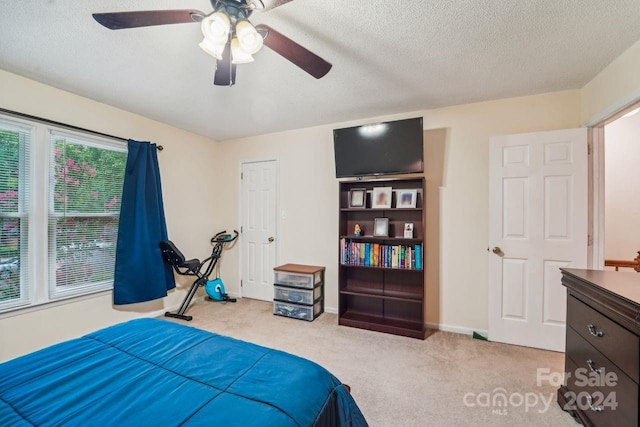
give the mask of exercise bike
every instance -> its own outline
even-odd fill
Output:
[[[184,256],[171,240],[160,241],[159,246],[162,253],[163,261],[173,267],[177,274],[197,277],[191,286],[189,290],[177,312],[166,312],[164,316],[181,319],[187,321],[191,321],[193,317],[184,314],[188,307],[199,286],[206,286],[209,281],[209,277],[216,266],[226,245],[238,239],[239,233],[234,229],[234,235],[227,234],[226,230],[218,233],[210,239],[213,246],[212,252],[210,256],[202,261],[195,259],[186,260]],[[221,300],[227,302],[235,302],[236,298],[231,298],[226,294],[220,282],[217,288],[220,299],[217,297],[212,299]]]

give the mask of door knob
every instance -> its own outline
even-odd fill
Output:
[[[268,242],[270,243],[274,242],[275,238],[273,236],[268,238]]]
[[[496,247],[493,248],[492,251],[494,254],[498,255],[502,254],[502,252],[501,248],[496,246]]]

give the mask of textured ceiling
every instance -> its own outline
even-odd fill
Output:
[[[255,57],[255,63],[238,65],[236,86],[220,87],[212,85],[215,61],[197,46],[202,37],[198,24],[183,24],[113,31],[98,25],[90,13],[161,9],[197,9],[209,14],[212,8],[208,0],[106,0],[98,1],[56,0],[0,0],[0,68],[71,92],[182,128],[220,141],[252,135],[486,100],[561,90],[580,88],[640,38],[640,3],[636,0],[597,1],[593,0],[445,0],[296,0],[267,12],[255,12],[250,19],[254,24],[265,23],[334,64],[328,75],[318,81],[265,47]]]

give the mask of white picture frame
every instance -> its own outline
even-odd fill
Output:
[[[399,209],[408,208],[416,208],[417,198],[417,189],[405,189],[401,190],[396,190],[396,203],[395,207]]]
[[[392,187],[374,187],[372,194],[371,206],[375,209],[386,209],[391,208],[392,196]]]
[[[405,223],[404,230],[404,238],[409,239],[413,239],[414,235],[413,230],[414,232],[414,224],[412,223]]]

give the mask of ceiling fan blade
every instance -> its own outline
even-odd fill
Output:
[[[235,84],[236,76],[236,64],[231,64],[231,56],[230,45],[228,42],[222,54],[222,59],[216,61],[216,69],[214,79],[214,85],[223,86],[232,86]]]
[[[181,23],[191,23],[201,21],[205,14],[197,10],[192,10],[185,9],[181,10],[164,10],[142,11],[123,12],[107,13],[96,13],[92,14],[93,18],[99,23],[109,29],[114,30],[142,27]]]
[[[261,33],[266,33],[264,40],[264,44],[271,49],[299,67],[317,79],[319,79],[327,74],[332,67],[332,64],[280,33],[266,25],[260,24],[255,27]]]
[[[270,10],[282,5],[290,2],[294,0],[255,0],[254,4],[258,5],[257,6],[256,10],[261,10],[265,11]],[[262,5],[264,7],[259,7]]]

